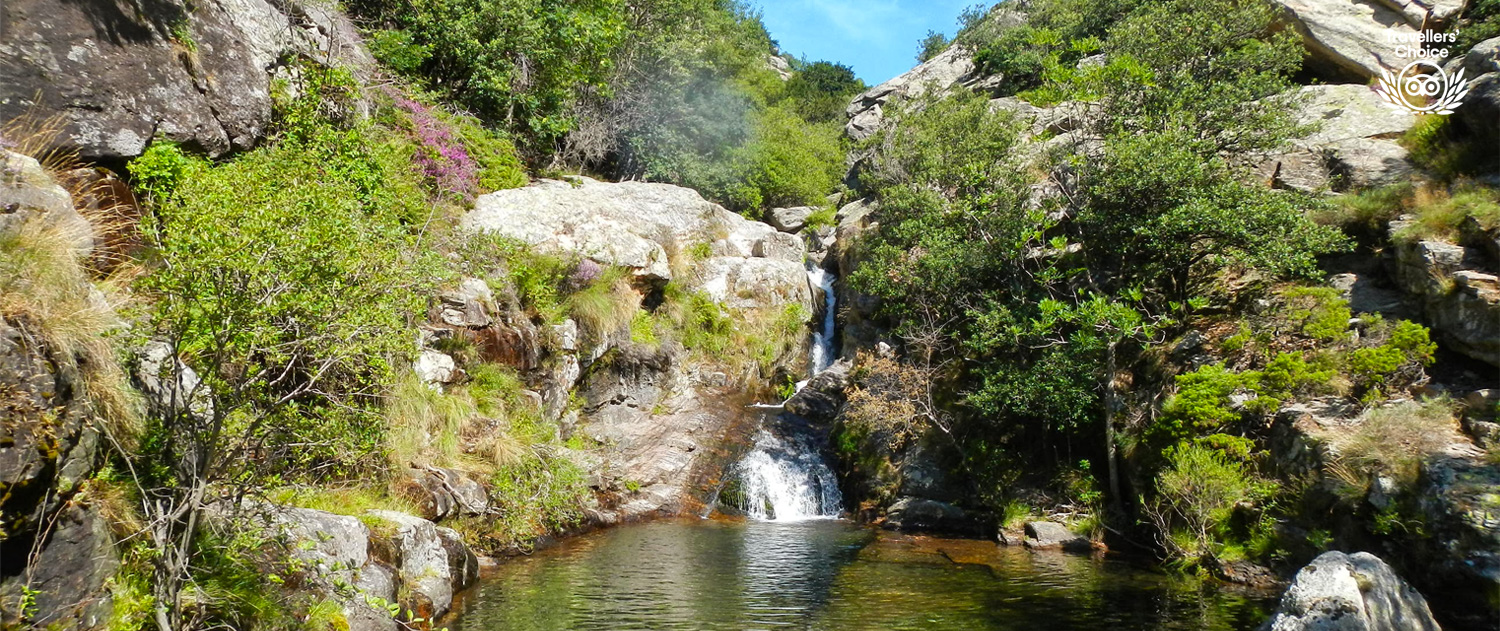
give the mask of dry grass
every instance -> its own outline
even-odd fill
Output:
[[[1407,240],[1434,239],[1457,241],[1460,235],[1460,225],[1471,216],[1484,228],[1489,229],[1500,226],[1500,192],[1490,188],[1474,184],[1460,184],[1451,191],[1431,186],[1418,187],[1413,193],[1411,204],[1417,219],[1397,236]]]
[[[600,339],[624,328],[630,323],[642,302],[642,296],[634,290],[629,281],[629,272],[623,268],[608,268],[602,276],[591,284],[568,297],[568,308],[573,318],[588,332]]]
[[[385,410],[388,430],[386,437],[388,454],[393,465],[398,468],[409,466],[452,466],[460,463],[463,453],[461,437],[464,426],[478,414],[474,400],[464,395],[439,392],[425,384],[413,373],[409,373],[395,385],[387,399]]]
[[[1350,432],[1326,436],[1335,455],[1329,466],[1330,474],[1347,483],[1367,481],[1378,475],[1388,475],[1408,489],[1417,481],[1423,462],[1449,445],[1463,441],[1448,399],[1437,399],[1420,403],[1409,401],[1392,406],[1371,410]]]

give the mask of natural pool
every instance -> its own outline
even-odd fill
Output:
[[[553,630],[743,630],[782,628],[837,631],[901,629],[983,631],[1252,630],[1267,618],[1275,601],[1224,592],[1199,582],[1152,572],[1118,560],[998,547],[989,542],[915,537],[878,532],[836,519],[788,523],[693,521],[684,520],[619,527],[572,540],[529,557],[511,560],[465,595],[456,619],[447,625],[452,631]]]

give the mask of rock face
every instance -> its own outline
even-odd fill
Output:
[[[1394,276],[1401,288],[1420,302],[1427,323],[1439,333],[1441,341],[1451,349],[1495,366],[1500,366],[1500,278],[1493,273],[1483,249],[1435,240],[1416,240],[1404,237],[1402,233],[1412,225],[1410,217],[1391,222],[1390,230],[1396,253]],[[1500,230],[1471,234],[1471,241],[1492,240]]]
[[[20,602],[26,587],[34,591],[34,611],[26,623],[38,628],[94,629],[105,627],[112,610],[112,602],[106,583],[120,566],[113,538],[104,519],[93,509],[72,504],[60,511],[45,544],[37,550],[34,558],[28,556],[28,551],[20,551],[21,557],[30,561],[27,571],[0,582],[0,602],[7,604]],[[18,621],[9,618],[10,611],[0,610],[0,621],[22,628]]]
[[[1389,184],[1409,178],[1417,171],[1407,158],[1407,151],[1394,141],[1415,124],[1417,117],[1386,105],[1380,96],[1364,85],[1315,85],[1300,88],[1290,96],[1297,105],[1297,119],[1300,124],[1315,124],[1320,128],[1307,137],[1294,140],[1289,151],[1266,159],[1257,170],[1258,178],[1281,187],[1304,191],[1344,190]]]
[[[994,528],[988,515],[969,512],[949,503],[928,499],[908,496],[900,498],[887,509],[883,527],[890,529],[905,531],[926,531],[984,537]]]
[[[188,3],[171,0],[138,7],[100,0],[12,0],[0,20],[0,120],[8,120],[33,109],[41,116],[61,115],[66,124],[58,144],[78,150],[85,159],[120,160],[139,155],[153,136],[160,135],[215,155],[253,146],[264,133],[271,114],[271,78],[296,56],[333,61],[362,73],[374,66],[353,25],[335,9],[312,3],[289,2],[284,10],[266,0],[210,0]]]
[[[393,569],[384,562],[370,555],[371,531],[360,519],[316,510],[257,505],[259,509],[251,519],[261,520],[264,526],[287,542],[291,554],[311,568],[310,587],[336,599],[342,607],[351,631],[393,631],[398,627],[389,614],[369,604],[366,598],[397,602],[398,585]]]
[[[850,119],[845,128],[846,135],[857,141],[866,139],[880,129],[884,122],[884,109],[895,99],[906,99],[917,98],[930,93],[941,92],[957,85],[976,80],[972,54],[962,47],[954,46],[899,76],[872,88],[857,96],[845,110]]]
[[[1324,553],[1299,571],[1271,620],[1261,628],[1265,631],[1440,631],[1424,597],[1394,573],[1386,563],[1372,554],[1361,552],[1350,555],[1337,551]]]
[[[95,242],[93,226],[77,211],[69,193],[57,183],[34,158],[0,149],[0,233],[16,231],[29,222],[36,221],[45,222],[50,228],[59,230],[81,249],[91,248]]]
[[[397,577],[413,601],[407,605],[422,617],[431,619],[446,615],[451,608],[455,587],[448,551],[437,527],[430,521],[403,513],[382,510],[369,512],[371,516],[394,525],[394,533],[388,538],[397,558],[394,564]]]
[[[586,257],[600,263],[630,268],[647,284],[663,284],[674,279],[674,262],[692,272],[684,281],[690,289],[703,290],[714,300],[735,308],[779,307],[797,303],[812,311],[811,294],[801,262],[806,250],[789,244],[772,226],[750,221],[702,198],[695,190],[668,185],[635,182],[605,183],[580,177],[571,183],[548,180],[523,188],[496,192],[481,197],[462,223],[468,229],[499,234],[550,251]]]
[[[1359,82],[1380,76],[1382,66],[1399,69],[1407,63],[1395,56],[1395,47],[1387,39],[1388,35],[1414,36],[1422,22],[1422,15],[1413,16],[1380,0],[1274,0],[1283,10],[1286,21],[1297,31],[1309,53],[1308,68],[1322,77]],[[1451,2],[1444,1],[1445,11]]]
[[[1466,81],[1470,81],[1468,94],[1464,97],[1463,104],[1455,110],[1453,117],[1473,134],[1476,146],[1493,146],[1500,142],[1500,36],[1480,43],[1466,54],[1451,61],[1444,69],[1451,75],[1463,70]]]
[[[848,360],[839,360],[811,379],[808,384],[787,400],[784,406],[786,411],[805,418],[817,425],[828,427],[834,422],[841,411],[846,400],[846,392],[850,384],[850,371],[853,364]]]

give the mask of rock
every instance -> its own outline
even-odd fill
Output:
[[[451,569],[448,553],[435,525],[427,520],[395,511],[375,510],[368,514],[395,526],[395,531],[389,538],[399,560],[396,569],[400,582],[411,594],[413,601],[405,604],[424,618],[434,619],[445,615],[450,609],[454,592]]]
[[[495,300],[487,282],[476,278],[464,278],[455,290],[443,292],[439,297],[441,308],[439,318],[443,323],[456,327],[479,328],[488,327],[492,322],[490,314],[494,311]]]
[[[35,536],[45,522],[71,496],[78,484],[92,473],[101,438],[93,428],[93,412],[88,402],[81,398],[83,382],[76,363],[69,358],[53,356],[56,351],[39,333],[18,321],[0,318],[0,541],[20,542]]]
[[[112,600],[107,584],[121,565],[106,520],[92,507],[70,505],[59,512],[44,543],[31,552],[34,556],[13,560],[25,563],[25,572],[0,581],[0,598],[7,604],[22,602],[24,587],[33,590],[32,610],[24,625],[10,617],[10,611],[0,611],[0,619],[15,628],[56,629],[104,629],[113,611]]]
[[[1404,219],[1391,223],[1390,233],[1395,244],[1396,262],[1395,278],[1404,290],[1418,298],[1427,323],[1448,347],[1455,351],[1495,366],[1500,366],[1500,280],[1495,275],[1470,269],[1482,257],[1477,250],[1441,241],[1430,240],[1412,241],[1400,236],[1409,222]]]
[[[12,233],[29,222],[36,221],[67,236],[75,246],[86,253],[94,245],[95,229],[76,209],[74,202],[68,192],[57,183],[38,161],[30,157],[0,149],[0,234]]]
[[[488,514],[490,506],[489,497],[484,486],[457,470],[434,467],[420,469],[409,469],[405,478],[398,486],[402,494],[417,504],[423,517],[435,521],[461,515],[478,516]]]
[[[1407,62],[1396,57],[1394,48],[1387,38],[1391,36],[1416,36],[1417,30],[1402,12],[1376,0],[1272,0],[1283,9],[1284,18],[1300,35],[1309,54],[1306,68],[1325,79],[1348,80],[1358,83],[1380,76],[1382,66],[1400,69]]]
[[[806,224],[807,218],[819,209],[813,207],[797,207],[793,208],[779,208],[770,210],[766,214],[766,222],[782,232],[793,233],[798,232]]]
[[[985,515],[967,511],[948,503],[925,498],[907,496],[899,499],[887,509],[885,519],[881,525],[885,528],[904,531],[920,531],[985,536],[992,528]]]
[[[1237,561],[1210,561],[1210,571],[1217,578],[1225,582],[1261,590],[1271,590],[1280,587],[1283,583],[1271,569],[1243,560]]]
[[[785,402],[784,407],[786,411],[805,418],[821,426],[829,426],[834,422],[846,399],[846,390],[851,384],[849,374],[853,364],[845,358],[836,362],[814,377],[800,390]]]
[[[1278,610],[1261,629],[1271,631],[1440,631],[1423,596],[1398,577],[1386,563],[1372,554],[1361,552],[1351,555],[1334,551],[1324,553],[1300,570],[1282,599]]]
[[[792,70],[790,65],[786,59],[778,55],[767,55],[767,66],[774,72],[775,72],[782,81],[787,81],[791,79],[792,75]]]
[[[879,298],[860,293],[848,282],[835,285],[840,313],[839,329],[842,337],[839,347],[844,358],[853,358],[859,350],[872,348],[879,340],[881,329],[875,321],[879,307]],[[837,226],[835,243],[829,253],[840,276],[847,278],[857,270],[861,261],[859,250],[861,236],[879,225],[876,219],[877,203],[872,200],[856,200],[840,209],[836,215]]]
[[[253,519],[263,520],[263,525],[286,543],[289,554],[310,566],[311,581],[308,587],[335,599],[341,604],[352,631],[393,631],[395,624],[389,613],[366,602],[366,596],[395,602],[397,590],[397,581],[391,569],[369,555],[371,533],[368,527],[358,518],[309,509],[276,506],[259,503],[246,503]],[[348,593],[347,584],[356,587],[360,593]]]
[[[458,381],[462,373],[458,370],[454,358],[444,353],[428,349],[423,349],[413,367],[420,380],[425,383],[438,386]]]
[[[1024,527],[1025,539],[1024,545],[1031,549],[1061,549],[1069,551],[1092,551],[1093,545],[1089,538],[1073,533],[1064,525],[1048,521],[1035,521],[1026,523]]]
[[[1469,90],[1461,105],[1454,110],[1453,118],[1474,135],[1474,147],[1493,146],[1500,141],[1500,72],[1490,71],[1470,81]]]
[[[217,156],[233,149],[249,149],[264,135],[271,117],[271,77],[293,59],[326,60],[368,77],[375,64],[360,42],[356,27],[338,11],[312,3],[293,2],[274,4],[265,0],[205,0],[189,3],[171,0],[138,6],[99,1],[13,0],[0,20],[0,121],[30,113],[42,118],[60,114],[64,124],[57,145],[78,151],[83,159],[121,161],[139,155],[154,136],[162,136]]]
[[[450,575],[453,590],[456,593],[474,584],[479,579],[479,564],[478,557],[467,546],[458,532],[450,528],[438,527],[437,532],[448,558]]]
[[[1371,275],[1351,273],[1334,275],[1330,280],[1330,284],[1341,292],[1343,297],[1348,300],[1350,309],[1355,313],[1375,313],[1398,316],[1405,313],[1405,307],[1400,292],[1380,286]]]
[[[1395,502],[1400,491],[1399,486],[1395,480],[1385,475],[1376,475],[1370,487],[1367,500],[1376,510],[1385,510]]]
[[[1085,129],[1098,115],[1099,105],[1090,103],[1071,101],[1067,101],[1050,108],[1036,110],[1031,133],[1038,135],[1045,133],[1059,135]]]
[[[977,79],[974,75],[975,65],[971,53],[961,46],[953,46],[905,73],[870,89],[854,98],[845,111],[850,119],[845,128],[846,135],[857,141],[864,140],[878,131],[884,120],[884,108],[892,104],[894,100],[919,98],[930,93],[943,91],[967,81]]]
[[[552,252],[591,258],[601,263],[631,268],[642,282],[658,286],[672,280],[674,260],[691,272],[683,281],[689,290],[704,290],[735,308],[776,308],[794,302],[812,308],[801,256],[788,260],[793,255],[774,227],[744,218],[702,198],[695,190],[668,185],[638,182],[606,183],[579,177],[573,183],[545,180],[524,188],[501,191],[482,196],[461,222],[466,229],[503,235]],[[707,245],[707,258],[689,255]],[[757,256],[756,251],[780,258]]]
[[[1415,116],[1388,106],[1380,96],[1364,85],[1314,85],[1299,88],[1287,96],[1295,107],[1297,123],[1305,125],[1315,125],[1319,128],[1309,136],[1294,140],[1287,151],[1264,158],[1256,169],[1259,179],[1290,189],[1312,192],[1330,189],[1341,190],[1394,183],[1408,178],[1417,171],[1407,158],[1407,151],[1394,141],[1416,124]]]
[[[753,250],[754,256],[763,258],[800,263],[806,259],[806,247],[803,241],[795,235],[782,232],[776,232],[765,236],[757,242]]]
[[[149,342],[139,351],[135,375],[136,381],[156,414],[171,416],[187,411],[200,420],[210,419],[215,414],[212,396],[195,371],[176,358],[174,350],[167,342],[154,340]]]

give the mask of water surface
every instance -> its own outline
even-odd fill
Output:
[[[451,631],[801,629],[821,631],[914,630],[993,631],[1125,631],[1136,630],[1251,631],[1267,618],[1275,602],[1218,591],[1197,581],[1148,572],[1121,561],[996,547],[991,542],[921,538],[875,532],[844,521],[762,522],[669,521],[621,527],[574,539],[556,548],[506,562],[496,574],[465,595]]]

